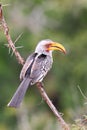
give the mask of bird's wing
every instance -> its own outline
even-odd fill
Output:
[[[47,55],[41,54],[42,55],[37,55],[35,59],[31,68],[31,70],[30,75],[28,71],[29,68],[27,69],[26,74],[27,76],[28,74],[32,80],[32,84],[34,84],[34,83],[42,81],[45,76],[50,69],[52,65],[52,58],[51,57]]]
[[[37,54],[38,53],[34,53],[32,54],[27,58],[23,67],[20,73],[20,80],[23,80],[25,76],[25,74],[28,68],[28,71],[32,70],[31,69],[31,67]],[[29,70],[29,68],[30,68],[30,69]],[[30,73],[30,72],[29,71],[29,73]]]

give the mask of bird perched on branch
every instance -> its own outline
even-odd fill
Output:
[[[21,82],[19,86],[11,100],[8,104],[9,107],[15,107],[15,108],[20,106],[20,104],[22,101],[28,87],[29,86],[33,85],[38,82],[42,82],[43,79],[51,68],[52,66],[53,60],[52,55],[52,51],[54,50],[58,50],[64,53],[66,53],[66,52],[65,48],[60,44],[52,41],[52,40],[46,39],[48,40],[44,40],[40,41],[36,47],[35,52],[28,57],[21,71],[20,76]]]

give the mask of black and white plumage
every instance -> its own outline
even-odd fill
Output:
[[[35,50],[35,52],[28,57],[21,71],[20,76],[20,80],[22,80],[22,81],[14,95],[11,100],[8,104],[9,107],[19,107],[21,102],[22,102],[24,96],[28,87],[28,86],[33,85],[38,82],[42,82],[43,79],[51,68],[52,66],[53,61],[52,56],[52,52],[53,50],[57,50],[61,51],[65,53],[65,49],[61,44],[53,42],[54,41],[48,40],[43,40],[39,42]]]

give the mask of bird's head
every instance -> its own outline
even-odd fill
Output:
[[[64,53],[66,53],[66,51],[63,45],[59,44],[61,43],[54,42],[51,40],[48,39],[40,41],[36,47],[35,51],[36,53],[40,53],[43,54],[41,53],[46,54],[52,54],[53,49],[54,50],[58,50]]]

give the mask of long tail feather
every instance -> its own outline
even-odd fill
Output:
[[[30,79],[29,78],[25,78],[21,83],[15,93],[10,101],[7,106],[10,107],[15,107],[16,108],[20,106],[20,104],[22,101],[27,90],[30,83]]]

